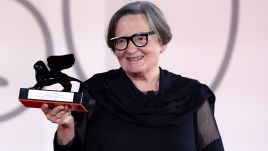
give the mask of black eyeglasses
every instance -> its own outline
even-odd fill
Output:
[[[132,41],[133,44],[138,47],[142,47],[146,46],[146,45],[148,42],[148,36],[156,33],[153,31],[149,31],[151,32],[142,32],[131,35],[133,36],[127,37],[126,36],[120,37],[115,37],[110,39],[113,48],[119,51],[123,51],[124,50],[128,47],[129,41]]]

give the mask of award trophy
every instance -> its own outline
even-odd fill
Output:
[[[26,107],[39,108],[45,103],[49,105],[49,107],[53,107],[61,105],[67,105],[71,107],[72,111],[88,112],[89,105],[93,105],[93,101],[89,96],[85,97],[86,94],[82,92],[71,92],[72,85],[70,81],[75,81],[80,83],[80,89],[83,88],[87,91],[87,87],[79,80],[61,72],[61,70],[69,68],[75,63],[75,59],[73,54],[66,54],[68,55],[56,56],[51,56],[47,58],[49,70],[43,61],[38,61],[34,64],[34,68],[37,74],[35,75],[37,83],[33,87],[29,88],[21,88],[20,90],[19,99],[22,104]],[[46,86],[54,85],[52,84],[60,84],[64,89],[60,91],[56,90],[42,90]]]

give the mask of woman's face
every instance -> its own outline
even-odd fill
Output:
[[[160,53],[164,52],[166,48],[166,45],[162,45],[155,34],[148,36],[148,44],[143,47],[138,47],[133,44],[132,41],[129,41],[128,46],[125,50],[121,51],[119,51],[115,49],[114,54],[116,55],[121,66],[126,73],[130,75],[136,74],[140,75],[144,75],[154,73],[158,73],[159,67],[159,57]],[[116,37],[127,36],[131,36],[136,33],[144,32],[148,32],[151,31],[149,24],[146,17],[145,16],[141,14],[136,14],[138,15],[128,15],[121,17],[116,28],[115,35]]]

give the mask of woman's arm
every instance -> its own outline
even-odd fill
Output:
[[[212,111],[208,101],[205,101],[203,105],[198,109],[197,114],[197,120],[198,138],[198,144],[199,150],[204,151],[224,151],[224,149],[221,138],[215,119]]]
[[[66,106],[58,106],[52,109],[49,108],[47,104],[44,104],[41,108],[46,117],[50,122],[58,124],[58,126],[55,137],[54,142],[54,147],[55,151],[69,151],[71,147],[72,149],[73,144],[78,144],[76,143],[80,142],[75,139],[75,128],[74,119],[71,113],[71,111],[70,107]],[[78,151],[77,147],[75,150]]]

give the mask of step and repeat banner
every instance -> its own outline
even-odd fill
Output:
[[[210,86],[214,91],[217,97],[215,114],[226,150],[243,151],[250,151],[254,150],[263,151],[267,150],[268,120],[268,101],[267,89],[268,81],[268,73],[267,69],[268,61],[268,8],[268,1],[264,0],[249,1],[231,0],[222,1],[206,0],[199,1],[193,0],[184,1],[180,0],[150,0],[162,9],[172,30],[173,38],[168,46],[167,51],[160,56],[160,66],[178,74],[196,79]],[[20,150],[37,151],[53,151],[52,142],[57,125],[50,123],[39,109],[27,108],[23,107],[18,99],[19,89],[31,87],[36,83],[33,65],[38,60],[46,61],[47,57],[51,55],[62,55],[74,52],[76,59],[75,65],[71,68],[63,71],[68,74],[81,80],[85,80],[95,74],[120,67],[116,58],[106,45],[105,40],[105,34],[108,22],[114,12],[131,0],[100,0],[96,1],[90,0],[56,0],[0,0],[0,7],[0,142],[0,150],[16,151]]]

